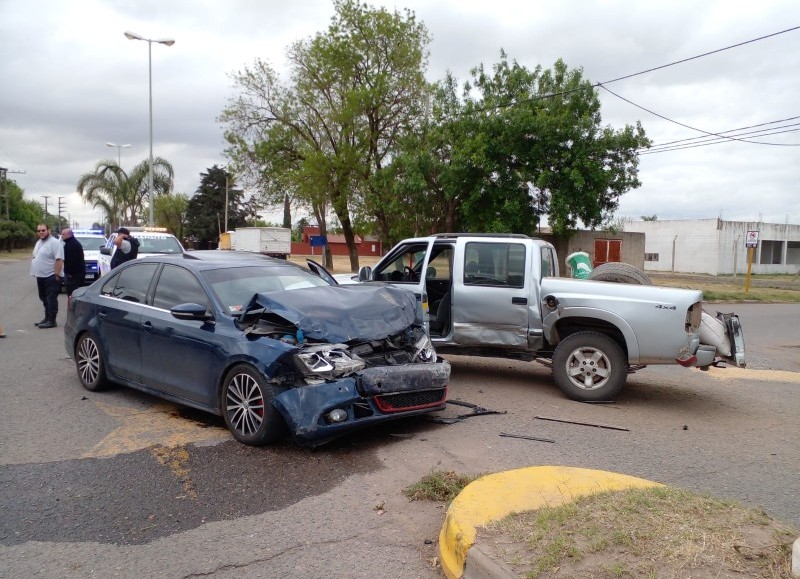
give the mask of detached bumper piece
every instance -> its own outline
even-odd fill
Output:
[[[273,403],[283,417],[290,431],[297,442],[314,446],[323,444],[342,434],[386,421],[445,409],[447,389],[450,373],[450,366],[448,362],[442,360],[429,364],[410,364],[367,368],[351,376],[317,385],[293,388],[274,397]]]

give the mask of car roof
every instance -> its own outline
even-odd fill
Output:
[[[182,254],[156,255],[148,255],[127,263],[178,263],[194,271],[204,271],[240,267],[287,268],[297,269],[311,275],[316,275],[309,270],[297,264],[279,259],[255,259],[251,257],[234,257],[230,259],[200,259],[193,257],[188,253]]]

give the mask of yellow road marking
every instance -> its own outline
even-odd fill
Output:
[[[87,458],[102,458],[158,446],[173,448],[200,442],[221,442],[232,438],[227,430],[220,427],[199,425],[193,421],[174,415],[176,406],[164,402],[157,402],[152,406],[144,410],[128,406],[112,405],[95,397],[93,401],[102,411],[123,423],[108,435],[82,457]]]
[[[739,368],[733,367],[720,368],[710,367],[707,372],[708,376],[718,380],[729,380],[733,379],[781,382],[800,384],[800,373],[796,372],[777,370],[766,370]]]

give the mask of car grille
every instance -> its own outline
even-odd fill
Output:
[[[428,408],[445,404],[447,388],[432,390],[408,392],[376,396],[375,400],[380,410],[387,413],[400,412]]]

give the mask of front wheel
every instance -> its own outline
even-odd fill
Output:
[[[259,371],[247,364],[237,364],[227,373],[224,380],[222,392],[222,412],[226,425],[237,440],[245,444],[255,446],[262,445],[280,438],[285,433],[285,422],[271,403],[274,396],[273,388]]]
[[[105,370],[105,364],[102,352],[95,338],[88,333],[81,336],[76,346],[74,357],[79,380],[84,388],[94,392],[104,390],[108,385],[108,381]]]
[[[606,334],[590,331],[573,333],[559,343],[555,350],[552,361],[552,372],[557,385],[569,398],[580,401],[599,401],[612,400],[624,386],[627,375],[627,366],[625,356],[619,344]]]

